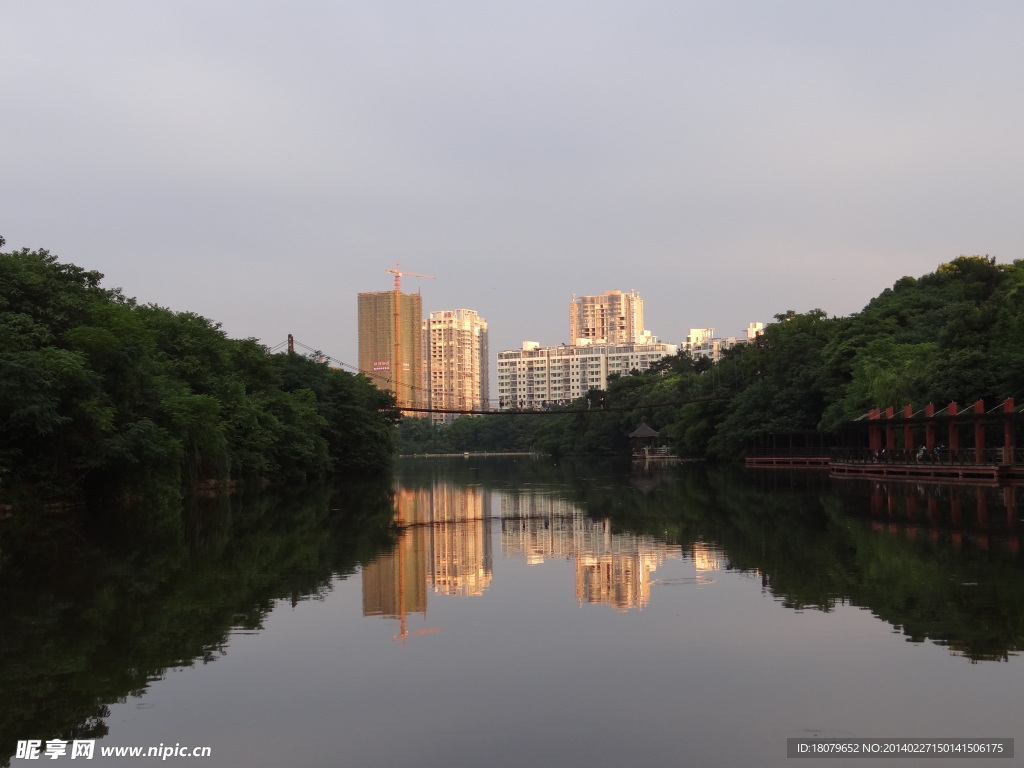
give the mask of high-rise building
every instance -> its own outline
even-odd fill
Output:
[[[388,291],[358,293],[358,362],[360,371],[373,379],[379,388],[393,391],[400,406],[421,407],[423,402],[422,303],[420,293],[410,294]]]
[[[487,323],[476,311],[465,309],[433,311],[423,323],[427,406],[432,409],[461,410],[484,410],[489,398],[489,363]],[[432,415],[433,423],[450,423],[458,414],[437,413]]]
[[[569,309],[570,331],[570,345],[590,343],[606,344],[644,343],[649,335],[644,329],[643,301],[635,290],[626,293],[616,290],[610,290],[599,296],[573,296]]]

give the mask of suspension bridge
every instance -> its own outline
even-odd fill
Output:
[[[586,399],[587,407],[552,406],[542,410],[499,409],[493,402],[483,409],[458,409],[399,406],[401,411],[412,413],[492,416],[559,415],[570,413],[582,414],[621,411],[665,407],[675,407],[700,402],[706,402],[721,399],[723,395],[692,397],[662,402],[647,402],[625,405],[608,404],[602,394],[599,400]],[[290,333],[287,339],[267,349],[268,355],[285,351],[297,354],[299,349],[312,359],[334,365],[349,372],[365,376],[375,382],[380,388],[395,391],[396,383],[392,377],[374,372],[361,371],[357,366],[340,360],[295,339]],[[412,388],[425,396],[430,394],[425,388],[406,384],[407,388]]]

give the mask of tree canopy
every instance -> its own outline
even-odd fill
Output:
[[[391,394],[379,390],[365,377],[337,370],[318,360],[293,354],[271,354],[254,339],[229,339],[217,323],[195,314],[137,302],[100,285],[103,275],[60,261],[46,250],[0,253],[0,502],[17,503],[41,499],[86,500],[131,492],[149,485],[178,488],[209,481],[316,477],[330,472],[376,472],[388,466],[394,447],[394,425],[400,418]]]

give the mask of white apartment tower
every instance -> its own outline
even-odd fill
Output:
[[[646,343],[645,338],[649,335],[644,329],[643,301],[635,290],[626,293],[616,290],[610,290],[599,296],[573,296],[569,308],[570,330],[570,345],[591,343],[600,344],[615,344]]]
[[[475,311],[464,308],[447,311],[433,311],[423,323],[423,344],[425,351],[425,387],[429,408],[452,410],[485,410],[489,396],[489,357],[487,335],[487,322]],[[432,415],[432,422],[439,424],[452,422],[459,414],[436,413]]]

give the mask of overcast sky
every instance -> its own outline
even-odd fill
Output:
[[[675,344],[693,327],[711,327],[728,336],[789,309],[849,315],[903,275],[922,275],[960,254],[990,254],[1003,263],[1020,258],[1024,229],[1024,4],[1018,0],[841,2],[769,0],[695,2],[475,0],[261,2],[257,0],[0,0],[0,229],[8,248],[47,248],[65,260],[100,272],[131,297],[219,320],[228,334],[278,344],[289,334],[346,362],[357,362],[356,293],[392,288],[389,266],[436,276],[436,280],[405,278],[403,289],[422,289],[425,310],[475,309],[490,322],[492,355],[528,339],[551,345],[567,340],[570,296],[636,289],[644,300],[648,329]]]

